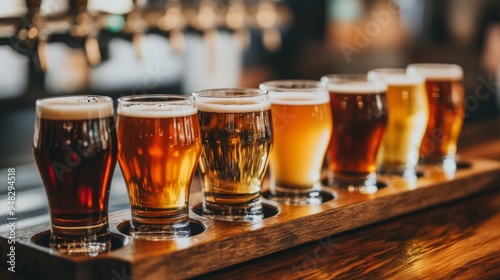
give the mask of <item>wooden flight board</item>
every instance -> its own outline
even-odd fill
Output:
[[[323,195],[326,202],[316,206],[291,206],[283,205],[264,199],[266,218],[258,222],[228,222],[211,220],[199,215],[202,194],[198,191],[192,193],[190,200],[193,237],[163,241],[150,241],[134,239],[127,235],[130,213],[128,209],[110,214],[110,225],[113,237],[111,253],[93,257],[71,257],[52,252],[48,247],[50,221],[40,224],[16,230],[16,271],[26,276],[41,279],[171,279],[192,277],[263,256],[288,248],[412,212],[465,197],[497,187],[500,176],[500,162],[480,159],[472,159],[462,164],[453,178],[447,178],[438,172],[426,171],[413,187],[400,180],[381,178],[387,185],[374,194],[358,194],[324,186]],[[8,232],[0,233],[1,265],[6,266],[8,250],[10,246],[7,241]],[[269,186],[267,180],[264,187]],[[193,184],[199,184],[198,180]]]

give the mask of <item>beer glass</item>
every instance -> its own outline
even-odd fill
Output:
[[[270,177],[271,181],[270,190],[271,198],[276,201],[288,204],[319,204],[323,201],[320,195],[322,166],[332,131],[332,120],[329,93],[318,81],[300,80],[285,80],[281,81],[271,81],[260,84],[260,88],[269,92],[274,133],[274,140],[273,149],[270,156]]]
[[[130,232],[133,237],[151,240],[161,240],[187,237],[190,233],[189,213],[188,202],[190,188],[197,165],[201,147],[201,142],[197,111],[194,98],[190,96],[172,95],[163,95],[140,95],[118,98],[117,119],[118,151],[118,161],[124,177],[128,191],[131,208]]]
[[[248,221],[259,220],[263,218],[263,211],[260,193],[262,184],[269,160],[269,156],[273,141],[273,131],[270,100],[267,92],[257,89],[246,89],[231,88],[227,89],[214,89],[200,90],[193,93],[196,99],[202,136],[202,149],[199,164],[199,170],[201,175],[203,195],[202,213],[209,218],[232,221]]]
[[[35,161],[43,181],[49,204],[51,220],[50,248],[63,254],[93,256],[110,251],[111,242],[108,221],[108,203],[111,179],[115,167],[117,147],[113,105],[112,99],[108,97],[83,95],[85,96],[65,96],[40,99],[36,101],[36,115],[33,144]]]
[[[456,156],[457,144],[464,118],[464,92],[462,84],[463,72],[460,66],[453,64],[410,64],[407,68],[408,75],[419,75],[424,76],[426,80],[425,85],[428,99],[429,109],[429,118],[428,123],[420,149],[420,165],[425,166],[436,167],[443,170],[446,175],[453,175],[456,170]]]
[[[333,121],[333,130],[327,154],[331,173],[330,178],[330,183],[338,187],[357,192],[366,193],[373,193],[377,191],[376,164],[376,159],[378,151],[387,123],[386,90],[386,84],[379,81],[368,81],[366,75],[344,74],[342,75],[328,75],[321,78],[322,83],[327,86],[330,94],[330,99]]]
[[[416,75],[410,76],[406,74],[406,69],[402,68],[381,68],[368,71],[368,80],[379,80],[387,84],[386,100],[389,112],[387,125],[380,148],[378,152],[377,161],[378,172],[382,174],[393,175],[402,177],[406,179],[410,182],[416,182],[416,169],[418,162],[420,145],[427,125],[428,117],[428,109],[427,96],[425,90],[425,81],[423,77]]]

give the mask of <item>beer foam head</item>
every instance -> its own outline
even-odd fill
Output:
[[[36,101],[37,115],[40,119],[55,120],[83,120],[110,117],[114,115],[113,105],[113,101],[110,97],[100,96],[92,96],[66,96],[43,98]]]
[[[233,89],[212,89],[196,91],[192,94],[196,97],[196,105],[198,110],[208,112],[231,113],[258,112],[256,111],[270,110],[270,100],[267,91],[257,89],[235,88]]]
[[[454,64],[449,64],[430,63],[426,64],[412,64],[408,65],[407,70],[408,75],[420,75],[424,76],[427,80],[461,80],[463,77],[463,72],[462,68],[458,65]]]
[[[371,81],[367,80],[366,75],[351,75],[331,75],[325,76],[321,78],[322,83],[327,87],[329,91],[338,93],[367,94],[375,94],[379,93],[386,92],[387,86],[385,82],[378,80]]]
[[[260,88],[269,92],[271,103],[276,104],[301,105],[308,105],[329,103],[330,100],[328,92],[324,86],[319,81],[307,80],[277,80],[275,81],[271,81],[260,84]]]
[[[188,116],[193,115],[197,113],[197,108],[189,105],[181,105],[159,104],[134,104],[136,105],[124,106],[119,106],[117,110],[118,115],[133,117],[142,118],[167,118]]]
[[[404,85],[417,85],[421,84],[425,82],[425,78],[421,75],[418,74],[410,75],[406,73],[406,69],[402,68],[378,68],[368,72],[367,77],[368,80],[373,81],[379,80],[384,82],[389,85],[403,86]]]
[[[122,97],[118,101],[118,106],[117,111],[118,115],[141,118],[166,118],[188,116],[196,114],[197,110],[194,104],[194,98],[191,96],[173,95],[165,94],[159,94],[157,95],[142,95]]]

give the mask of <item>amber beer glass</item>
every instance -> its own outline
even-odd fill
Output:
[[[420,149],[420,165],[442,169],[446,175],[453,175],[456,170],[456,159],[457,143],[461,130],[464,118],[464,92],[462,84],[463,72],[460,66],[452,64],[410,64],[407,68],[408,75],[420,75],[424,76],[426,80],[425,85],[428,99],[429,109],[429,118],[428,123]]]
[[[111,242],[108,221],[108,204],[110,185],[116,161],[117,144],[114,117],[113,102],[111,98],[102,96],[64,96],[36,100],[36,115],[33,144],[35,161],[43,181],[49,204],[51,220],[51,227],[50,246],[52,250],[69,255],[95,256],[101,253],[110,251]]]
[[[383,174],[403,177],[411,182],[415,182],[416,178],[416,169],[418,162],[420,145],[427,125],[428,117],[428,108],[427,97],[425,89],[425,81],[424,77],[415,75],[409,76],[404,68],[381,68],[368,71],[368,80],[379,80],[387,84],[387,91],[386,95],[388,111],[389,111],[388,121],[381,145],[378,152],[377,160],[378,172]]]
[[[320,195],[322,166],[332,131],[332,120],[329,95],[328,90],[317,81],[301,80],[283,80],[281,81],[271,81],[261,84],[260,88],[269,92],[274,132],[274,143],[270,158],[270,197],[276,201],[288,204],[318,204],[323,201]]]
[[[353,191],[365,193],[373,193],[377,191],[376,168],[376,157],[385,129],[387,121],[386,92],[386,84],[379,81],[368,81],[365,75],[329,75],[322,77],[322,83],[327,86],[330,94],[330,101],[333,119],[333,131],[328,150],[328,158],[331,171],[330,182],[335,186]]]
[[[246,221],[259,220],[263,218],[263,209],[260,193],[262,184],[269,160],[269,156],[273,141],[273,131],[270,100],[267,92],[257,89],[235,89],[208,89],[194,92],[199,113],[199,119],[202,136],[202,149],[199,166],[202,181],[203,197],[203,214],[209,218],[233,221]]]
[[[118,98],[117,119],[118,151],[118,159],[127,187],[130,201],[132,216],[130,223],[130,232],[133,237],[151,240],[159,240],[179,238],[189,236],[190,232],[188,201],[190,188],[197,165],[201,147],[201,142],[197,111],[194,98],[190,96],[172,95],[141,95]]]

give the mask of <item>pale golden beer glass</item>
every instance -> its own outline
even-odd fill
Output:
[[[453,64],[410,64],[407,68],[408,75],[420,75],[425,77],[426,81],[426,89],[429,106],[429,118],[426,130],[420,149],[420,165],[441,169],[448,175],[453,175],[456,170],[456,159],[457,143],[463,124],[465,111],[464,104],[464,91],[462,83],[463,71],[460,66]]]
[[[332,120],[329,95],[328,90],[317,81],[303,80],[284,80],[280,81],[271,81],[260,84],[260,88],[269,92],[274,132],[274,142],[270,160],[270,197],[276,201],[288,204],[319,204],[323,201],[320,194],[321,186],[321,174],[323,161],[330,141],[332,129]]]
[[[117,145],[115,128],[113,99],[104,96],[77,95],[73,96],[52,97],[36,100],[36,117],[33,144],[35,161],[43,181],[49,204],[51,220],[50,248],[60,253],[70,255],[96,256],[101,253],[109,252],[111,248],[111,239],[108,218],[108,205],[110,186],[116,162]]]
[[[322,77],[321,81],[329,89],[333,121],[333,130],[328,151],[328,157],[331,174],[330,181],[332,185],[352,191],[366,193],[373,193],[378,190],[376,173],[377,165],[376,159],[378,151],[387,123],[386,91],[387,87],[385,83],[378,81],[368,81],[366,75],[356,75],[345,74],[341,75],[329,75]]]
[[[131,206],[132,216],[130,223],[130,232],[133,237],[152,240],[158,240],[187,237],[190,233],[188,201],[190,188],[196,169],[201,148],[201,141],[197,110],[193,96],[165,95],[159,95],[143,95],[122,97],[118,101],[117,113],[118,159],[127,187]]]
[[[203,202],[202,211],[204,216],[215,219],[234,221],[246,221],[259,220],[263,218],[262,198],[260,194],[263,181],[268,164],[273,141],[273,131],[270,100],[267,92],[256,89],[248,89],[235,88],[231,89],[210,89],[193,92],[199,113],[199,119],[202,136],[202,151],[200,156],[199,169],[201,176],[203,195]]]
[[[389,113],[387,126],[383,138],[377,157],[378,172],[382,174],[400,176],[412,182],[416,181],[416,168],[418,163],[420,146],[427,124],[429,111],[427,97],[425,89],[425,81],[424,77],[415,75],[409,76],[404,68],[381,68],[368,71],[368,80],[380,80],[387,84],[386,100]]]

